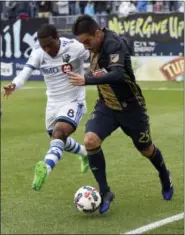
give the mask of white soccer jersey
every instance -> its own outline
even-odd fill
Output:
[[[59,51],[55,57],[51,57],[39,46],[33,50],[28,61],[25,66],[33,69],[40,69],[44,78],[46,85],[47,89],[46,93],[49,101],[54,102],[64,102],[68,101],[68,102],[76,100],[79,102],[83,101],[85,98],[85,87],[83,86],[80,87],[72,85],[66,73],[68,71],[72,71],[78,73],[82,75],[84,74],[83,63],[84,60],[88,59],[89,55],[89,51],[85,50],[83,45],[74,39],[68,39],[61,36],[60,41],[61,42]],[[19,74],[18,77],[14,79],[15,85],[19,86],[18,78]]]

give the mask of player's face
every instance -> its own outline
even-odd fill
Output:
[[[59,50],[60,46],[60,42],[59,38],[55,39],[51,37],[46,37],[48,38],[40,39],[39,38],[40,45],[44,51],[52,57],[55,57],[57,54]]]
[[[82,43],[86,49],[90,50],[91,51],[96,53],[97,52],[101,49],[100,48],[102,40],[102,32],[101,30],[97,30],[95,34],[96,35],[92,35],[85,33],[77,36],[78,41]]]

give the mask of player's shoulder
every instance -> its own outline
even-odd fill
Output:
[[[61,40],[62,44],[61,42],[62,45],[61,46],[69,52],[71,51],[74,54],[78,54],[80,50],[81,52],[84,48],[83,44],[82,44],[79,42],[74,38],[70,39],[62,37]]]
[[[59,39],[61,40],[63,46],[67,46],[66,45],[70,47],[74,47],[78,45],[83,45],[81,43],[74,38],[69,38],[71,39],[63,37]]]
[[[61,47],[65,47],[69,45],[70,41],[70,39],[65,37],[60,37],[61,45]]]
[[[106,53],[113,52],[111,51],[122,49],[120,48],[124,47],[124,42],[123,40],[119,35],[112,31],[107,29],[104,29],[105,36],[104,38],[103,47]]]
[[[32,49],[32,54],[39,55],[43,54],[44,52],[39,43],[38,41],[37,44],[36,42]]]
[[[61,45],[63,47],[67,47],[68,46],[69,47],[74,45],[79,42],[75,39],[73,38],[60,37]]]
[[[41,48],[40,45],[39,41],[38,41],[34,44],[33,49],[36,49]]]

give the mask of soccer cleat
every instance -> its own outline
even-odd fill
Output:
[[[110,207],[111,202],[114,200],[115,196],[111,191],[109,191],[103,194],[101,194],[102,200],[101,204],[99,208],[99,213],[102,214],[108,211]]]
[[[170,176],[170,172],[168,171],[167,175],[165,175],[159,174],[160,179],[162,187],[162,195],[164,200],[171,200],[173,195],[174,189]]]
[[[81,173],[86,173],[88,171],[89,167],[89,165],[88,156],[80,156],[80,158],[79,158],[81,161]]]
[[[39,191],[41,189],[42,185],[44,182],[47,176],[47,167],[44,161],[40,161],[36,164],[35,169],[34,179],[32,185],[32,189],[37,190],[35,191]]]

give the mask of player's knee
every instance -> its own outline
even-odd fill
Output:
[[[56,123],[56,124],[52,134],[52,138],[55,139],[60,139],[64,141],[65,142],[69,135],[70,136],[74,131],[74,129],[70,124],[62,122],[60,122]]]
[[[152,156],[154,151],[154,146],[152,143],[147,149],[140,151],[142,155],[148,158]]]
[[[101,145],[101,141],[99,137],[94,133],[93,132],[89,132],[85,134],[84,141],[85,146],[87,150],[91,150],[97,148]]]
[[[64,141],[66,141],[66,140],[69,135],[67,131],[60,128],[55,128],[53,132],[52,137],[54,139],[60,139]]]

